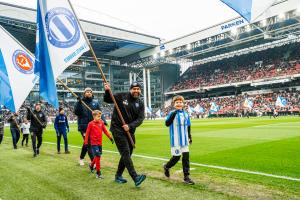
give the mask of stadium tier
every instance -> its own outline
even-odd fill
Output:
[[[80,20],[95,51],[97,56],[101,61],[106,78],[111,84],[113,91],[118,92],[128,91],[130,82],[137,81],[142,84],[142,97],[147,108],[156,110],[165,106],[172,95],[177,94],[182,94],[188,99],[194,99],[232,95],[237,95],[247,92],[269,89],[271,88],[276,90],[290,88],[298,88],[299,84],[300,64],[299,52],[300,34],[299,10],[295,7],[293,1],[280,1],[275,3],[266,14],[249,23],[245,19],[238,17],[173,40],[166,42],[157,37],[105,25],[95,22]],[[35,18],[35,10],[6,3],[0,3],[0,24],[14,36],[32,52],[34,52],[36,27]],[[84,88],[91,87],[96,98],[101,102],[104,91],[102,79],[94,61],[89,53],[85,53],[79,60],[65,70],[59,78],[78,95],[82,94]],[[61,102],[72,105],[77,101],[61,84],[57,83],[58,96]],[[28,99],[31,103],[40,100],[38,83],[29,95]]]

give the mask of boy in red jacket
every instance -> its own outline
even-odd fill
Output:
[[[92,173],[94,170],[94,165],[96,165],[96,169],[97,173],[96,174],[96,178],[104,178],[101,176],[100,165],[100,160],[102,152],[102,132],[104,132],[107,137],[111,140],[111,141],[113,145],[114,141],[109,133],[105,127],[104,123],[101,119],[101,111],[97,110],[94,110],[92,114],[94,120],[89,123],[87,128],[86,133],[84,144],[89,145],[94,155],[94,157],[92,161],[89,166]]]

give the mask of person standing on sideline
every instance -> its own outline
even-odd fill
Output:
[[[85,88],[83,95],[83,98],[78,98],[78,102],[75,104],[74,111],[75,115],[79,118],[77,120],[78,126],[78,130],[81,134],[84,141],[85,137],[86,131],[89,121],[90,123],[93,119],[92,113],[89,109],[84,106],[82,102],[83,102],[88,105],[91,110],[101,110],[100,107],[99,103],[95,100],[94,99],[93,92],[91,88]],[[87,152],[89,156],[91,161],[93,160],[93,155],[91,151],[88,147],[88,145],[83,144],[79,161],[79,165],[83,166],[84,164],[84,158]],[[103,115],[102,114],[101,118],[104,122],[105,126],[107,123]]]
[[[0,107],[0,143],[1,145],[4,135],[4,124],[5,126],[4,118],[3,114],[2,107]]]
[[[24,144],[24,140],[26,143],[26,148],[28,145],[28,140],[30,132],[29,130],[30,128],[30,124],[26,118],[25,117],[24,121],[21,126],[21,130],[23,134],[22,143],[21,143],[23,147]]]
[[[121,156],[116,174],[115,175],[115,182],[120,183],[125,183],[128,181],[122,177],[122,175],[126,167],[137,188],[146,178],[146,175],[138,175],[135,170],[131,156],[133,151],[133,147],[126,133],[129,131],[132,138],[135,143],[135,131],[137,127],[141,125],[145,117],[145,109],[144,104],[139,97],[141,93],[141,86],[138,82],[133,82],[130,87],[130,92],[126,93],[120,93],[114,94],[115,99],[119,107],[126,124],[124,126],[122,123],[115,107],[114,108],[111,120],[111,125],[110,130],[112,133],[119,152]],[[110,88],[109,84],[105,84],[105,88],[104,101],[108,103],[113,103],[109,92]]]
[[[8,121],[10,124],[10,129],[12,137],[13,144],[13,148],[16,149],[17,149],[17,144],[20,138],[20,129],[18,115],[19,114],[15,113],[13,114],[9,117]]]
[[[68,149],[68,143],[67,134],[69,131],[69,126],[67,117],[64,113],[64,110],[61,106],[59,109],[59,114],[56,116],[54,124],[54,127],[56,131],[57,139],[57,153],[60,154],[60,147],[61,137],[62,135],[64,140],[65,154],[69,154],[70,152]]]
[[[189,178],[190,172],[189,174],[190,169],[189,154],[189,144],[192,144],[191,130],[191,126],[190,117],[188,113],[183,110],[184,104],[184,98],[178,95],[173,98],[173,105],[175,110],[170,112],[168,115],[165,123],[167,127],[169,127],[170,134],[171,152],[172,156],[170,160],[163,167],[165,176],[169,178],[170,176],[170,168],[176,165],[180,158],[182,154],[182,164],[184,176],[184,183],[191,185],[196,184]]]
[[[33,157],[35,157],[40,154],[39,149],[42,144],[42,139],[43,129],[45,129],[47,124],[47,120],[46,115],[42,112],[40,103],[36,103],[34,112],[33,110],[32,112],[28,106],[27,111],[27,119],[30,120],[30,130],[32,142],[33,153]],[[36,145],[36,141],[37,139],[37,143]]]

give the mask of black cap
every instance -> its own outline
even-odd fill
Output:
[[[141,89],[142,86],[137,82],[133,82],[130,86],[130,90],[131,89],[134,87],[139,87]]]

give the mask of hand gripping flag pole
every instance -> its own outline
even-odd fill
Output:
[[[82,30],[83,34],[85,39],[88,44],[89,47],[97,66],[100,71],[103,81],[105,84],[109,84],[108,83],[103,72],[101,65],[97,58],[92,46],[90,42],[87,37],[87,36],[82,27],[81,23],[80,23],[75,11],[70,1],[71,0],[68,0],[68,1],[75,16],[76,17],[81,30]],[[127,124],[126,123],[119,108],[111,90],[112,89],[109,89],[109,93],[112,100],[119,116],[123,125]],[[135,148],[135,144],[133,140],[129,131],[126,131],[126,133],[130,141],[130,142],[134,149]]]

